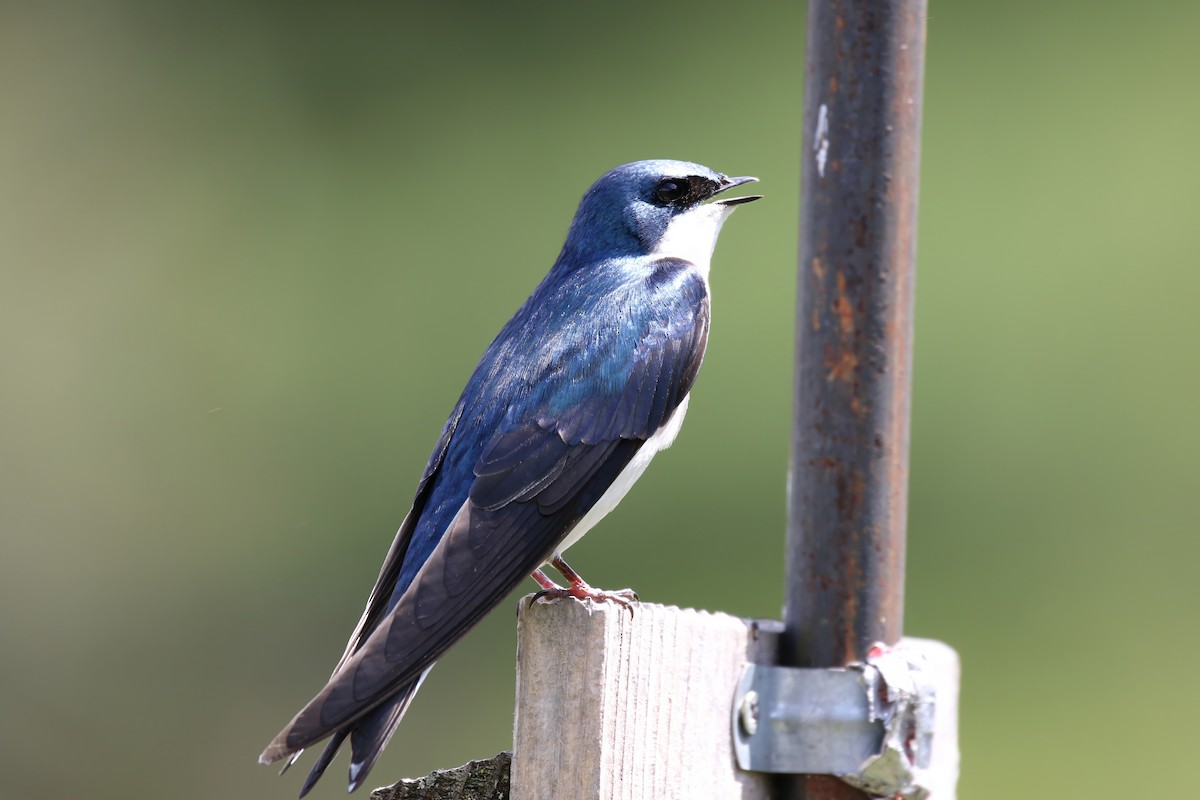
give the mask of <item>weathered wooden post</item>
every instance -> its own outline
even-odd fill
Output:
[[[747,663],[771,663],[777,659],[778,622],[762,627],[728,615],[644,604],[631,616],[618,606],[564,601],[521,606],[518,636],[518,677],[512,782],[513,800],[543,800],[556,797],[653,799],[736,798],[743,800],[770,800],[771,777],[739,770],[734,761],[730,711],[734,689]]]

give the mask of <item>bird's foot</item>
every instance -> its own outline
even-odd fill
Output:
[[[551,588],[544,588],[533,595],[531,602],[543,598],[553,599],[560,598],[572,598],[580,600],[589,600],[599,603],[610,602],[618,605],[629,611],[632,618],[634,611],[634,607],[639,601],[637,593],[630,589],[610,591],[597,589],[586,584],[577,584],[567,587],[555,586]]]
[[[568,581],[568,587],[560,586],[549,579],[541,569],[533,571],[532,576],[543,588],[534,595],[531,602],[544,597],[551,598],[572,598],[580,600],[590,600],[597,603],[611,602],[629,611],[632,618],[635,606],[639,601],[638,595],[631,588],[613,591],[597,589],[588,584],[560,558],[555,558],[551,562],[555,567]]]

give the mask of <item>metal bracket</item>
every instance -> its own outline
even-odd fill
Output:
[[[756,772],[834,775],[874,796],[918,800],[929,797],[929,785],[940,782],[927,772],[932,757],[939,678],[950,710],[956,710],[958,665],[955,653],[941,643],[906,639],[898,647],[873,646],[865,663],[853,663],[842,669],[807,669],[748,664],[737,687],[732,712],[733,742],[739,768]],[[948,796],[952,797],[957,768],[956,730],[949,730],[952,758],[945,759],[952,774]],[[940,662],[930,668],[926,658]],[[948,727],[957,727],[952,717]]]
[[[739,766],[746,770],[775,773],[838,774],[855,772],[865,759],[879,752],[883,734],[883,723],[871,717],[863,671],[848,669],[804,669],[750,664],[746,667],[738,686],[735,703],[734,746]]]

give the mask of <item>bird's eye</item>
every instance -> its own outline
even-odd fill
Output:
[[[683,181],[672,179],[667,179],[660,182],[656,187],[653,195],[656,202],[665,205],[674,203],[683,198],[687,191],[687,184]]]

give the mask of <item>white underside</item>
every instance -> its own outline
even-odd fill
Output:
[[[553,556],[558,557],[579,540],[596,524],[615,508],[645,471],[656,454],[670,447],[680,430],[688,407],[690,394],[677,407],[665,424],[643,444],[634,457],[601,497],[573,529],[559,547]]]

